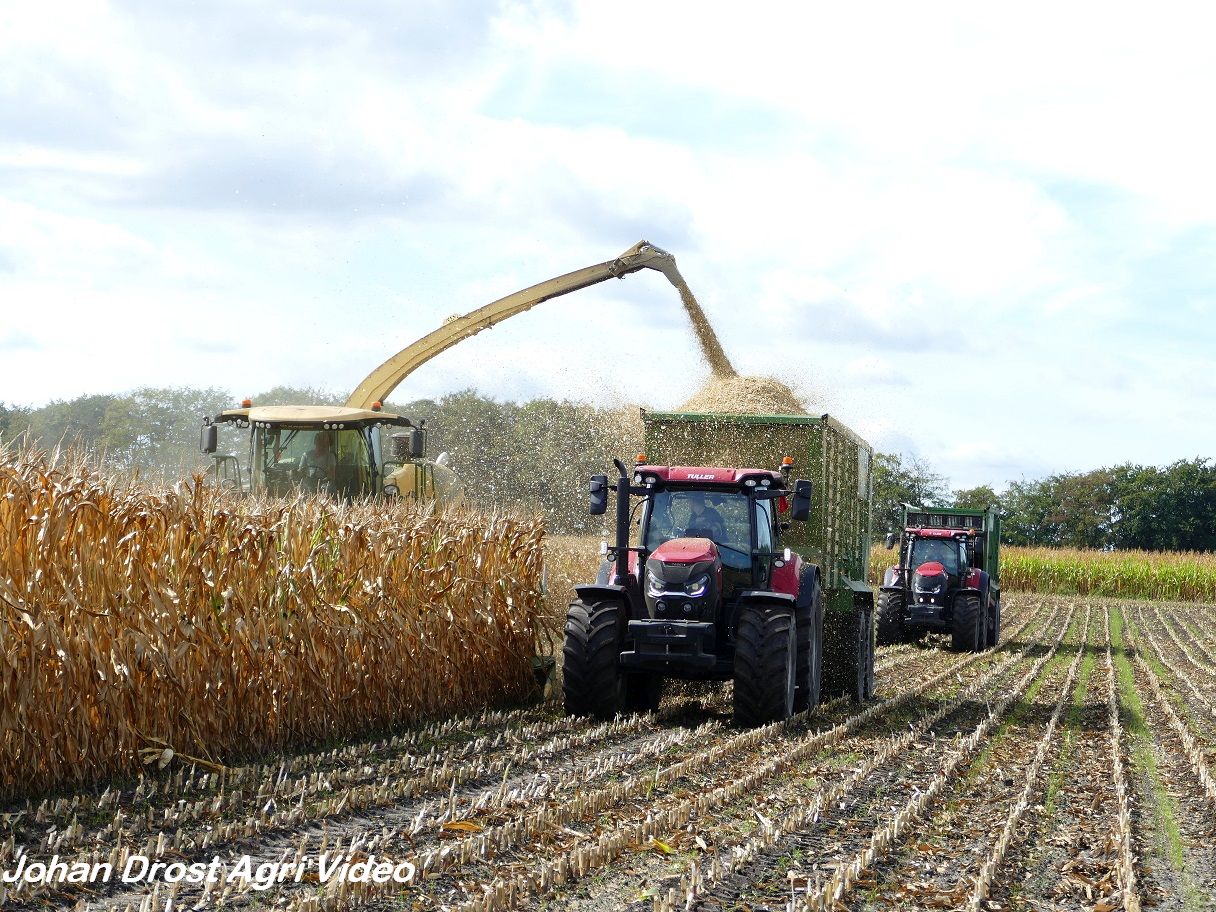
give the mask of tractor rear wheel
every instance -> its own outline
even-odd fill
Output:
[[[734,659],[734,720],[737,725],[749,727],[787,719],[792,715],[796,688],[797,642],[795,618],[788,612],[756,605],[744,605],[740,609],[736,626],[736,643]]]
[[[952,650],[959,652],[978,652],[984,648],[985,638],[985,624],[979,597],[975,595],[959,595],[954,604],[952,639]]]
[[[893,645],[908,642],[910,638],[905,628],[904,617],[905,604],[903,592],[880,592],[877,610],[877,645]]]
[[[794,712],[802,712],[817,706],[820,702],[822,673],[823,614],[822,592],[814,575],[809,573],[803,584],[810,587],[811,596],[803,600],[796,610],[797,644],[796,689],[793,708]]]
[[[587,602],[577,599],[568,607],[563,652],[563,689],[565,709],[568,715],[591,716],[608,721],[625,709],[626,683],[619,664],[622,642],[621,634],[624,612],[621,604],[610,599]]]

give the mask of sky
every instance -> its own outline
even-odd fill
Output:
[[[1216,14],[1200,3],[849,4],[669,2],[636,7],[590,2],[211,2],[81,2],[0,4],[0,401],[24,405],[142,387],[221,386],[239,397],[284,384],[348,392],[379,363],[446,320],[548,277],[611,259],[642,238],[673,253],[740,373],[772,375],[792,384],[814,412],[831,412],[883,451],[920,455],[960,488],[1130,462],[1152,464],[1216,455],[1216,72],[1210,48]],[[412,374],[392,397],[404,402],[472,387],[501,399],[558,398],[674,409],[708,378],[674,290],[649,270],[547,302],[448,351]]]

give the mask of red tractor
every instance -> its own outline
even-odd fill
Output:
[[[885,540],[888,550],[899,543],[899,564],[886,570],[878,602],[877,639],[879,646],[911,641],[930,631],[950,632],[953,650],[978,651],[998,645],[1000,637],[999,516],[995,508],[977,510],[904,506],[904,527],[900,535],[890,532]]]
[[[734,721],[746,727],[783,719],[819,703],[822,668],[823,604],[818,568],[778,542],[791,522],[805,522],[810,514],[811,482],[800,480],[789,486],[790,461],[778,471],[749,468],[651,466],[640,460],[632,472],[614,459],[620,477],[613,487],[605,474],[592,477],[590,513],[605,514],[609,489],[617,491],[615,543],[610,547],[596,583],[576,586],[577,599],[569,606],[565,629],[563,684],[566,712],[608,719],[623,711],[650,711],[658,706],[664,679],[734,680]]]

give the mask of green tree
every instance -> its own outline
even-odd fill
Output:
[[[873,462],[873,482],[872,529],[875,539],[881,539],[887,531],[899,529],[902,519],[902,504],[942,506],[950,500],[944,477],[935,471],[929,463],[920,457],[901,454],[876,453]]]
[[[994,505],[1000,506],[1000,499],[992,487],[984,484],[971,488],[953,491],[952,506],[961,509],[981,510]]]
[[[347,396],[315,387],[296,387],[280,385],[250,397],[255,406],[310,405],[319,405],[340,406],[345,404]],[[236,407],[234,403],[224,407]]]
[[[50,450],[58,446],[76,447],[95,452],[103,447],[102,423],[107,409],[121,397],[110,395],[88,395],[69,400],[55,400],[29,413],[29,429],[32,439],[42,448]]]
[[[200,389],[182,388],[141,388],[126,396],[113,398],[102,415],[100,441],[109,462],[128,471],[171,477],[179,477],[205,468],[208,460],[199,450],[199,432],[202,415],[214,415],[230,403],[230,392],[216,388]]]
[[[29,427],[31,409],[13,405],[8,405],[0,400],[0,442],[11,441],[21,436]]]

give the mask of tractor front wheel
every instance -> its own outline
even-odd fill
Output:
[[[568,607],[563,654],[563,685],[564,703],[567,714],[609,720],[626,708],[626,683],[619,661],[621,651],[624,610],[620,603],[608,600],[585,602],[578,598]]]
[[[978,652],[984,648],[985,638],[985,624],[979,596],[967,594],[959,596],[955,601],[953,614],[952,649],[957,652]]]
[[[736,645],[734,659],[734,720],[737,725],[749,727],[787,719],[793,714],[796,687],[797,653],[796,621],[788,611],[744,604],[740,609],[736,629]]]
[[[909,637],[905,627],[904,617],[905,605],[903,592],[884,592],[880,592],[877,609],[877,644],[881,646],[909,642]]]

